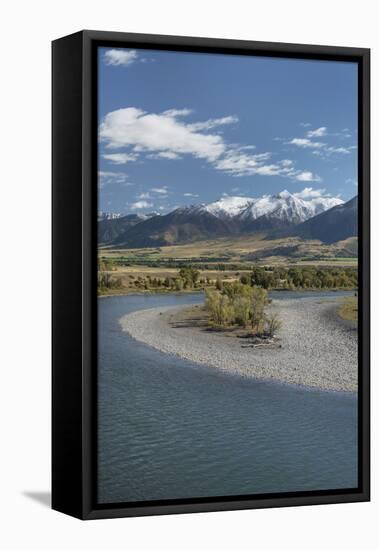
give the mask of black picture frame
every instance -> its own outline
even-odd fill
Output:
[[[81,519],[89,519],[290,506],[366,501],[370,499],[370,118],[370,49],[307,45],[93,31],[86,30],[54,41],[52,47],[53,143],[52,147],[53,213],[52,369],[52,508]],[[96,369],[97,310],[96,306],[97,230],[97,65],[96,48],[103,45],[136,48],[341,61],[355,61],[358,65],[359,94],[358,142],[359,305],[359,382],[358,399],[359,421],[359,485],[357,489],[335,490],[167,501],[154,501],[128,504],[98,505],[96,497],[97,384]],[[67,270],[68,263],[76,268]]]

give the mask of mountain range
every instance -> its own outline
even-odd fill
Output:
[[[100,244],[108,244],[120,247],[135,248],[151,247],[185,243],[206,239],[245,234],[259,233],[287,235],[296,235],[306,239],[318,239],[324,242],[334,242],[357,234],[357,197],[346,203],[335,197],[318,197],[304,199],[285,190],[276,195],[267,195],[259,198],[233,197],[223,197],[215,202],[178,208],[168,214],[143,216],[132,214],[111,220],[103,220],[98,223],[98,240]]]

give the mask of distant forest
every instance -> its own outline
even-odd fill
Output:
[[[276,267],[269,268],[257,267],[253,267],[250,279],[246,281],[266,289],[282,288],[285,289],[295,289],[299,288],[303,289],[340,288],[356,288],[358,285],[358,274],[357,269],[353,267],[345,268],[295,267],[290,268]]]

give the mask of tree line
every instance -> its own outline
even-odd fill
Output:
[[[308,267],[293,267],[289,268],[279,267],[266,268],[264,267],[256,266],[252,268],[251,275],[243,275],[240,281],[246,284],[256,285],[266,289],[284,289],[291,290],[295,289],[356,288],[358,285],[358,274],[356,268],[343,268],[339,267],[335,268],[325,268],[306,266]]]
[[[279,289],[283,290],[324,289],[356,289],[358,285],[358,274],[356,268],[330,267],[269,267],[255,266],[249,271],[228,273],[229,278],[234,276],[241,284],[249,286],[257,286],[267,290]],[[128,286],[137,290],[163,290],[168,291],[199,290],[209,288],[215,288],[220,292],[227,283],[221,275],[209,275],[201,272],[193,266],[182,267],[176,274],[161,277],[154,275],[128,275],[129,280]],[[112,273],[117,270],[112,260],[103,259],[99,260],[98,285],[101,292],[110,289],[123,287],[125,280]]]

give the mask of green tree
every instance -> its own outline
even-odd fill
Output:
[[[179,272],[179,276],[183,281],[184,287],[187,288],[193,288],[196,284],[199,277],[200,273],[199,271],[191,267],[182,267]]]
[[[264,310],[265,306],[268,302],[267,290],[257,286],[253,288],[250,299],[250,315],[252,330],[257,333],[261,331],[264,318]]]
[[[250,300],[248,296],[238,295],[240,296],[236,296],[233,302],[234,314],[234,319],[236,323],[241,326],[245,327],[249,324],[250,316]]]
[[[216,325],[221,326],[226,326],[232,323],[234,316],[234,311],[233,306],[228,296],[223,295],[218,292],[206,289],[205,294],[206,292],[206,298],[205,307],[209,313],[211,321]]]

